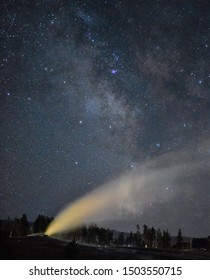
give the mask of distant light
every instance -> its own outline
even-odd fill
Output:
[[[79,122],[79,124],[82,124],[83,123],[81,119]]]
[[[155,143],[156,147],[160,148],[160,143],[156,143],[156,145]]]
[[[78,163],[79,162],[75,161],[75,164],[78,165]]]
[[[10,93],[8,91],[7,96],[10,96]]]

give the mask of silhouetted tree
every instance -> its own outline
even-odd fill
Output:
[[[129,235],[129,241],[132,246],[134,243],[134,235],[132,231],[131,231]]]
[[[147,237],[148,241],[148,247],[151,247],[149,248],[153,247],[153,244],[156,238],[156,232],[153,226],[151,229],[148,229]]]
[[[15,219],[13,225],[12,235],[15,236],[20,236],[21,235],[20,232],[20,219],[16,218]]]
[[[19,224],[20,235],[22,236],[26,236],[28,234],[29,228],[29,224],[27,220],[27,216],[24,214],[23,214],[19,221],[20,225]]]
[[[181,229],[178,230],[177,241],[176,246],[178,249],[182,249],[183,237],[182,236]]]
[[[140,227],[137,223],[136,228],[137,226],[136,237],[136,242],[135,242],[138,247],[142,246],[141,245],[141,238]]]
[[[11,230],[11,221],[9,217],[8,216],[7,222],[6,220],[4,224],[2,220],[1,222],[0,231],[0,240],[2,239],[6,239],[10,236]]]
[[[148,229],[147,225],[144,224],[143,229],[143,236],[144,240],[143,245],[147,247],[148,247]]]
[[[147,224],[146,226],[144,223],[143,230],[143,235],[146,239],[147,238],[148,230]]]
[[[124,233],[122,232],[120,232],[118,238],[118,243],[119,245],[123,245],[125,242]]]
[[[38,233],[40,232],[44,233],[48,226],[52,220],[52,218],[47,217],[43,215],[39,215],[36,219],[34,223],[34,228],[33,226],[34,232],[34,233]]]
[[[6,239],[8,238],[10,230],[9,232],[9,229],[6,229],[6,226],[4,229],[2,220],[0,220],[0,242],[1,244],[1,240]]]
[[[156,233],[157,247],[160,248],[162,248],[163,244],[162,239],[162,234],[160,229],[158,227],[158,231],[157,229]]]
[[[107,236],[109,246],[110,244],[113,240],[113,231],[109,229],[107,229]]]
[[[86,241],[88,236],[88,231],[85,225],[83,225],[81,230],[82,240]]]
[[[97,232],[98,232],[97,236],[98,234],[98,242],[101,244],[106,244],[108,243],[108,239],[106,229],[102,228],[98,228]]]
[[[129,245],[134,245],[134,235],[132,231],[131,231],[129,235],[127,236],[126,240],[126,244]]]
[[[96,228],[98,228],[96,224],[91,224],[88,229],[88,242],[94,243],[98,241],[98,237],[97,235],[98,229]]]
[[[170,248],[170,242],[171,240],[170,235],[168,231],[168,230],[164,231],[163,230],[162,244],[163,248]]]
[[[153,247],[153,244],[156,238],[156,229],[155,231],[154,227],[150,228],[147,227],[147,225],[144,225],[143,228],[143,232],[144,244],[145,246],[150,248]]]

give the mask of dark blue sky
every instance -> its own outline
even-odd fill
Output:
[[[151,159],[159,158],[171,152],[175,154],[192,147],[199,154],[203,142],[207,143],[210,135],[210,26],[209,17],[210,9],[208,1],[109,1],[40,1],[20,1],[2,0],[0,4],[0,33],[1,37],[0,52],[0,170],[1,174],[0,187],[0,217],[5,218],[9,216],[13,218],[25,212],[31,221],[40,213],[53,216],[68,203],[80,197],[98,186]],[[161,217],[162,224],[153,226],[165,227],[173,230],[183,227],[186,234],[207,235],[209,226],[206,215],[210,212],[209,206],[210,188],[208,175],[199,173],[190,181],[191,195],[180,200],[176,195],[172,206],[166,203],[168,211],[173,210],[170,219],[166,216]],[[146,209],[144,219],[140,215],[125,222],[116,221],[114,227],[128,230],[136,225],[155,223],[158,217],[159,201],[155,207]],[[204,154],[204,165],[209,166],[208,155]],[[179,209],[184,216],[177,218],[175,208]]]

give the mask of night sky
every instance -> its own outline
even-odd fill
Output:
[[[99,186],[125,173],[136,169],[147,161],[159,159],[170,153],[182,162],[182,153],[191,150],[200,155],[202,165],[198,172],[181,187],[185,194],[180,197],[180,192],[176,193],[176,187],[163,185],[165,192],[175,192],[173,198],[168,201],[157,200],[153,206],[148,200],[148,207],[134,216],[127,214],[125,221],[106,222],[107,225],[117,229],[128,230],[135,228],[137,223],[168,229],[175,235],[181,226],[184,235],[205,236],[210,235],[210,177],[209,171],[210,143],[208,148],[210,133],[210,1],[144,1],[94,0],[90,1],[60,0],[0,0],[0,193],[0,218],[18,217],[25,213],[31,221],[39,214],[54,216],[66,205]]]

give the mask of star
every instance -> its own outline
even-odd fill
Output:
[[[111,72],[111,74],[115,74],[119,71],[116,69],[112,69]]]
[[[81,198],[96,189],[122,177],[125,184],[122,189],[114,184],[107,188],[111,197],[119,190],[120,196],[115,199],[116,205],[108,204],[110,216],[106,217],[107,225],[102,223],[101,226],[113,226],[122,231],[129,231],[137,224],[147,224],[167,228],[175,237],[178,228],[184,225],[184,234],[191,236],[208,236],[210,225],[208,219],[197,218],[197,211],[204,216],[210,211],[210,205],[206,200],[195,208],[195,201],[200,201],[209,196],[209,179],[210,153],[208,144],[210,136],[210,116],[209,93],[210,78],[209,59],[209,21],[210,7],[199,1],[199,10],[195,0],[188,4],[183,1],[182,8],[168,1],[167,8],[163,1],[134,1],[131,6],[127,1],[70,1],[48,1],[37,0],[34,9],[20,1],[2,1],[0,13],[3,24],[1,28],[2,61],[0,62],[1,72],[1,116],[0,129],[1,133],[0,150],[1,177],[0,186],[2,197],[0,205],[0,220],[9,217],[19,218],[24,212],[32,222],[41,213],[55,218],[58,209]],[[135,182],[129,182],[129,175],[133,178],[137,178]],[[94,215],[87,219],[94,221]],[[123,211],[114,211],[114,207]],[[99,214],[98,207],[95,211]],[[110,221],[114,217],[114,223]]]
[[[131,164],[130,162],[130,168],[132,169],[136,168],[136,163],[132,162]]]
[[[119,61],[120,57],[120,56],[115,53],[112,53],[113,57],[115,61]]]

